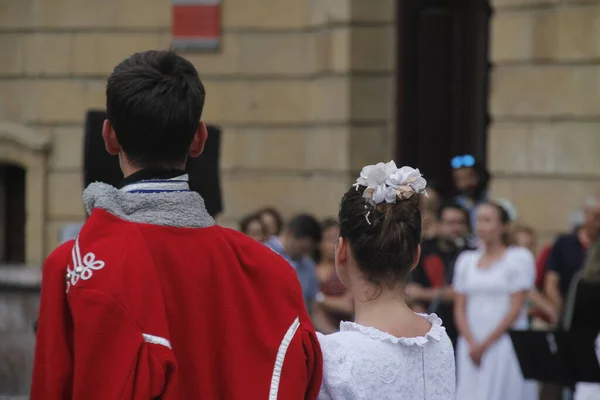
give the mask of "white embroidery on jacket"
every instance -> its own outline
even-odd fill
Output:
[[[287,350],[300,324],[299,318],[297,316],[289,328],[284,337],[279,347],[277,354],[273,373],[271,383],[269,395],[269,400],[277,400],[280,380],[282,370]]]
[[[172,349],[171,345],[169,340],[165,338],[149,334],[142,334],[145,341],[149,343],[154,344],[161,345],[170,349]]]
[[[100,260],[96,260],[96,254],[89,252],[82,257],[78,237],[77,237],[71,253],[72,257],[72,265],[67,265],[66,284],[66,291],[68,292],[71,286],[75,286],[79,280],[79,279],[86,280],[90,279],[93,275],[93,271],[102,269],[105,265],[105,262]]]

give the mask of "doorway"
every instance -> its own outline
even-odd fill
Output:
[[[25,192],[26,174],[25,169],[15,165],[9,164],[0,164],[0,263],[5,264],[21,264],[25,263],[25,227],[26,223],[25,198]]]
[[[488,85],[489,67],[488,46],[491,11],[489,0],[404,0],[398,2],[397,29],[398,56],[397,65],[397,140],[396,157],[402,165],[417,165],[429,181],[433,182],[443,195],[450,195],[452,190],[450,160],[454,155],[472,154],[485,165],[487,128],[489,123],[488,104]]]

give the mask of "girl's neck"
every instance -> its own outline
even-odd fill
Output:
[[[374,291],[370,288],[364,288],[353,293],[355,310],[355,322],[360,325],[373,327],[379,330],[397,337],[410,337],[423,336],[429,331],[431,324],[424,319],[418,316],[409,308],[404,299],[403,293],[400,289],[388,290],[383,290],[375,299],[368,295]]]
[[[504,252],[508,246],[505,244],[501,242],[493,242],[485,244],[484,251],[486,255],[495,256],[500,254]]]

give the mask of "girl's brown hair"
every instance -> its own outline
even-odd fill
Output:
[[[408,199],[397,198],[396,204],[379,204],[375,206],[366,203],[363,193],[366,188],[365,186],[352,187],[342,198],[339,213],[340,236],[348,241],[353,255],[362,273],[371,283],[392,288],[396,286],[398,282],[405,280],[415,260],[421,236],[421,214],[419,204],[419,197],[416,193]]]

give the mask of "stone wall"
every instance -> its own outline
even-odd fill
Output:
[[[494,0],[495,13],[492,21],[491,56],[493,64],[490,108],[494,122],[489,132],[489,164],[496,178],[493,185],[493,194],[515,201],[523,220],[540,231],[543,241],[549,240],[558,232],[568,229],[568,215],[581,205],[587,194],[600,189],[600,40],[600,1],[594,0]]]
[[[339,198],[361,165],[393,157],[395,37],[394,0],[228,0],[223,2],[223,45],[215,53],[186,53],[201,73],[208,90],[205,120],[223,126],[222,171],[226,212],[219,222],[233,227],[242,215],[263,205],[278,205],[286,216],[305,209],[320,216],[335,214]],[[590,191],[599,188],[600,160],[597,156],[600,101],[598,78],[600,1],[589,0],[493,0],[491,57],[493,64],[490,105],[493,122],[489,132],[489,161],[495,179],[492,192],[515,201],[524,221],[539,229],[545,240],[567,227],[568,216]],[[63,223],[82,221],[81,188],[81,143],[85,110],[103,107],[105,79],[115,64],[132,52],[152,48],[166,48],[170,42],[170,2],[166,0],[5,0],[0,14],[0,120],[24,124],[53,139],[47,178],[49,189],[45,216],[39,225],[45,226],[47,251],[57,244],[57,231]]]
[[[309,211],[321,216],[334,215],[341,195],[348,186],[355,171],[366,163],[392,158],[394,86],[394,0],[380,0],[369,4],[362,0],[225,0],[223,4],[223,42],[220,51],[212,53],[184,53],[198,68],[208,90],[205,121],[223,126],[222,173],[226,211],[219,222],[234,227],[242,215],[264,205],[277,205],[286,216],[299,211]],[[170,1],[164,0],[5,0],[0,14],[0,120],[25,124],[53,139],[48,164],[48,198],[44,222],[47,252],[56,246],[61,225],[82,220],[84,215],[81,199],[82,136],[85,111],[91,108],[103,108],[105,79],[116,63],[135,51],[168,47],[170,42]]]
[[[231,1],[224,2],[224,33],[223,53],[218,55],[189,55],[203,75],[208,89],[206,119],[224,127],[223,169],[225,213],[220,220],[222,224],[235,226],[242,215],[265,205],[279,206],[287,217],[297,211],[309,211],[321,217],[336,214],[340,197],[349,185],[352,171],[369,162],[391,157],[391,134],[394,56],[393,45],[393,0],[382,0],[368,6],[364,1],[348,0],[255,0]]]
[[[31,216],[43,219],[39,225],[44,227],[46,240],[42,245],[46,253],[58,244],[58,229],[65,223],[81,221],[84,217],[81,195],[82,185],[82,143],[85,112],[90,108],[104,108],[105,78],[115,64],[132,52],[152,48],[165,48],[169,44],[170,17],[169,0],[116,0],[104,1],[82,0],[4,0],[0,12],[0,120],[27,125],[38,132],[52,138],[46,179],[49,187],[44,216]],[[39,171],[27,171],[33,175]]]

